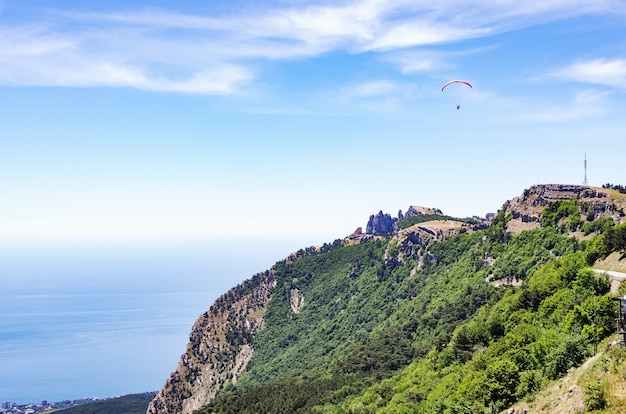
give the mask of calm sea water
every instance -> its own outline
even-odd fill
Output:
[[[185,350],[190,330],[198,315],[207,310],[218,296],[254,274],[269,268],[277,261],[306,244],[293,240],[249,240],[224,242],[197,241],[152,243],[90,244],[85,245],[0,247],[0,400],[24,404],[43,400],[58,401],[88,397],[112,397],[124,394],[159,390],[176,367],[179,357]]]

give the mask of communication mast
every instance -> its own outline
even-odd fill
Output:
[[[585,152],[584,163],[584,180],[583,185],[588,185],[587,176],[587,165],[586,154]]]

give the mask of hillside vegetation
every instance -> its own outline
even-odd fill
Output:
[[[54,413],[65,414],[141,414],[145,413],[149,403],[156,393],[151,393],[133,394],[107,399],[100,400],[77,405],[71,407],[53,411]]]
[[[626,353],[624,346],[614,346],[600,352],[585,362],[581,367],[569,371],[566,376],[550,383],[547,387],[535,395],[530,396],[523,401],[517,402],[513,408],[518,413],[526,412],[531,413],[545,413],[558,414],[590,412],[620,414],[626,413]]]
[[[590,267],[601,260],[604,266],[623,260],[626,253],[626,229],[623,198],[589,187],[548,185],[533,187],[511,203],[507,203],[489,223],[472,220],[458,220],[459,226],[450,226],[451,216],[411,218],[390,235],[358,235],[316,248],[303,249],[223,295],[194,325],[187,350],[164,388],[151,403],[148,413],[196,412],[200,413],[496,413],[538,400],[554,381],[563,380],[615,337],[615,314],[617,307],[608,274],[596,274]],[[601,362],[578,381],[580,404],[578,411],[623,412],[617,383],[626,376],[621,345],[597,358]],[[539,408],[544,413],[555,406],[546,403]],[[614,376],[596,374],[599,369]],[[525,226],[512,226],[514,220]]]
[[[626,251],[626,226],[593,211],[587,204],[575,201],[549,203],[543,210],[542,226],[513,235],[506,230],[511,217],[503,208],[488,226],[461,226],[454,236],[425,238],[423,232],[403,231],[387,237],[364,237],[357,243],[338,242],[302,252],[272,267],[274,289],[263,318],[263,328],[251,336],[246,330],[229,334],[228,342],[255,350],[245,370],[217,390],[215,399],[198,411],[204,413],[495,413],[537,400],[552,382],[564,378],[610,341],[615,340],[615,313],[617,308],[607,274],[595,274],[589,266],[616,253],[622,257]],[[579,412],[626,412],[616,384],[626,376],[623,347],[617,346],[599,357],[596,367],[577,382],[581,404]],[[586,240],[576,240],[573,232],[588,231]],[[535,412],[554,412],[547,402]],[[619,218],[625,215],[618,205]]]

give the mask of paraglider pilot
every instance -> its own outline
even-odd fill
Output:
[[[467,85],[468,87],[473,89],[472,85],[468,82],[463,80],[451,80],[443,85],[442,89],[441,87],[442,93],[446,88],[446,87],[452,84],[458,83]],[[460,105],[456,105],[456,109],[458,110],[460,109]]]

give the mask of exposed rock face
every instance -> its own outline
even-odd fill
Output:
[[[390,235],[395,233],[398,231],[397,222],[409,217],[419,215],[444,215],[439,209],[416,206],[410,206],[406,213],[404,215],[401,210],[398,213],[398,218],[393,218],[390,214],[385,214],[381,211],[376,215],[371,215],[366,227],[366,233],[371,234]]]
[[[186,352],[182,356],[175,371],[171,374],[162,390],[157,394],[148,407],[147,414],[186,414],[198,409],[210,402],[221,388],[229,382],[236,383],[241,374],[245,369],[254,352],[250,344],[255,334],[263,328],[263,318],[276,283],[271,270],[253,277],[242,284],[232,289],[217,300],[210,309],[198,318],[192,329]]]
[[[300,310],[304,304],[304,297],[298,288],[292,288],[290,294],[290,305],[293,313],[297,314]]]
[[[396,236],[400,246],[397,259],[401,262],[404,257],[408,255],[419,261],[418,268],[420,268],[426,263],[436,262],[436,257],[427,249],[432,242],[444,240],[450,236],[456,234],[463,229],[466,231],[472,231],[470,225],[461,222],[449,220],[437,220],[412,226],[404,230],[399,231]],[[430,214],[443,214],[439,212],[437,213],[427,213]]]
[[[423,215],[443,215],[443,212],[441,210],[434,208],[430,208],[418,206],[410,206],[406,213],[404,216],[404,218],[422,214]]]
[[[612,190],[580,185],[552,184],[543,185],[535,185],[524,191],[522,195],[514,198],[505,204],[505,213],[510,214],[513,220],[532,225],[536,227],[540,226],[543,209],[551,202],[575,199],[587,204],[596,215],[611,216],[617,224],[623,220],[623,208],[625,204],[626,196]]]
[[[377,234],[388,235],[394,233],[396,228],[395,225],[398,219],[392,218],[389,214],[385,214],[381,211],[376,215],[371,215],[367,224],[366,229],[366,233],[371,234]]]

